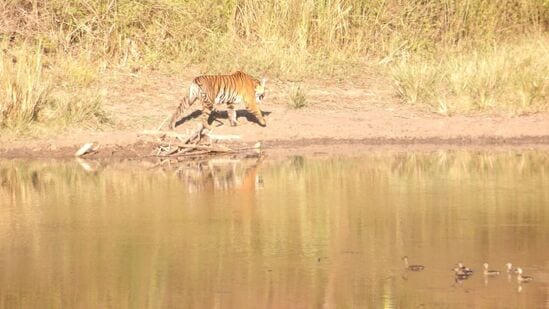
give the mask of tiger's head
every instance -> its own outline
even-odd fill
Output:
[[[258,85],[256,86],[255,91],[255,98],[257,104],[261,103],[265,96],[265,84],[267,79],[266,78],[262,78]]]

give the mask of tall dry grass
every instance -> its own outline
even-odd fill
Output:
[[[52,86],[43,75],[42,60],[42,54],[40,50],[40,45],[31,50],[22,49],[10,51],[3,49],[0,59],[0,128],[20,129],[37,119],[41,110],[49,103]]]
[[[384,57],[394,57],[405,52],[416,51],[421,52],[454,46],[464,47],[489,44],[511,35],[547,30],[549,23],[549,2],[545,0],[508,0],[486,1],[479,0],[457,1],[444,0],[430,1],[374,0],[370,1],[344,0],[314,1],[310,0],[259,1],[251,0],[224,1],[172,0],[108,0],[76,0],[68,2],[60,0],[8,0],[2,5],[3,17],[1,27],[6,34],[13,34],[19,39],[41,40],[47,53],[74,50],[93,50],[98,56],[111,57],[122,63],[133,61],[143,62],[170,59],[191,62],[213,62],[214,67],[223,64],[229,68],[236,63],[258,69],[270,69],[284,73],[289,65],[297,65],[296,58],[303,60],[305,70],[329,66],[330,61],[310,66],[311,60],[332,60],[342,62],[368,54]]]
[[[450,53],[437,57],[414,57],[402,59],[392,67],[391,74],[396,83],[397,92],[405,102],[413,104],[425,104],[441,114],[450,114],[458,112],[470,112],[492,110],[503,110],[515,113],[532,112],[549,109],[549,36],[523,39],[517,43],[511,43],[499,44],[490,48],[473,50],[461,53]]]
[[[39,123],[43,127],[65,127],[77,124],[80,125],[97,127],[110,121],[102,106],[101,94],[95,94],[78,86],[89,81],[90,77],[82,73],[82,66],[76,73],[68,70],[61,73],[51,69],[47,69],[43,62],[44,56],[40,45],[30,46],[25,44],[15,47],[3,48],[0,56],[0,129],[5,129],[15,133],[29,132],[33,124]]]
[[[471,85],[467,80],[435,87],[451,94],[440,98],[419,80],[425,79],[425,74],[442,74],[441,68],[433,68],[433,63],[442,62],[448,76],[452,78],[467,78],[465,73],[450,73],[453,67],[470,67],[474,62],[475,54],[490,66],[500,66],[492,69],[475,68],[489,74],[496,74],[516,68],[494,58],[499,54],[488,50],[509,49],[508,56],[525,53],[532,59],[543,53],[549,26],[549,0],[469,0],[465,1],[339,0],[318,1],[308,0],[267,0],[260,2],[253,0],[215,1],[183,0],[72,0],[8,0],[0,3],[0,40],[15,45],[25,44],[40,46],[43,56],[54,59],[52,67],[62,67],[65,59],[77,58],[82,54],[87,54],[88,63],[103,62],[110,66],[152,66],[170,61],[182,69],[189,64],[201,64],[202,70],[214,73],[243,69],[255,74],[266,72],[275,77],[344,76],[361,71],[367,59],[375,59],[393,74],[398,91],[405,102],[433,105],[444,103],[450,107],[470,103],[467,109],[511,103],[518,109],[535,105],[545,106],[537,90],[524,95],[524,99],[509,98],[495,93],[505,87],[503,93],[516,93],[518,84],[537,85],[540,74],[515,74],[516,82],[500,84],[481,97],[498,99],[463,99],[466,91],[483,93],[484,82],[475,82],[476,89],[463,89],[458,83]],[[526,42],[512,39],[527,35],[539,43],[529,45],[525,51],[520,51]],[[85,83],[93,83],[93,75],[84,74],[74,78],[80,78]],[[426,91],[431,96],[422,96]]]

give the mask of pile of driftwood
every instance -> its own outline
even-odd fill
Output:
[[[196,157],[212,155],[226,154],[261,155],[261,143],[256,143],[252,146],[239,143],[240,136],[236,135],[217,135],[212,133],[200,126],[197,130],[184,133],[180,133],[171,131],[151,130],[144,130],[141,135],[153,136],[157,145],[150,156],[157,157],[175,158],[178,157]]]

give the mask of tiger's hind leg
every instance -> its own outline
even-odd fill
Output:
[[[235,110],[235,104],[231,102],[229,103],[227,103],[228,115],[228,116],[231,126],[237,126],[238,122],[237,121],[237,114]]]
[[[211,130],[211,128],[209,122],[210,118],[213,108],[214,107],[212,103],[210,103],[207,101],[203,100],[202,103],[202,113],[201,117],[203,128],[210,130]]]
[[[172,116],[170,123],[170,129],[173,130],[174,130],[177,122],[181,117],[183,113],[186,109],[190,107],[189,99],[186,96],[181,102]]]

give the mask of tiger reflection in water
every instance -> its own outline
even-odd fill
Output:
[[[201,162],[189,162],[177,170],[177,175],[185,184],[189,192],[193,193],[201,191],[227,191],[254,192],[259,189],[263,189],[263,179],[259,173],[260,159],[213,159]]]

